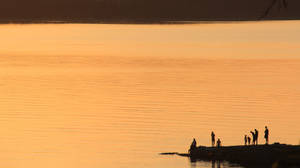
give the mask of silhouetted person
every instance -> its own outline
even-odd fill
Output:
[[[217,146],[218,148],[221,147],[221,142],[219,138],[218,138],[217,142]]]
[[[197,143],[194,137],[192,144],[190,146],[189,152],[194,151],[192,150],[196,149],[197,145]]]
[[[258,131],[259,130],[255,129],[255,138],[256,146],[258,143]]]
[[[247,142],[248,138],[246,134],[244,137],[245,147],[247,144]]]
[[[252,134],[252,143],[254,146],[255,142],[255,133],[252,131],[249,132]]]
[[[251,140],[250,136],[247,137],[248,143],[249,146],[251,144]]]
[[[212,146],[215,146],[215,135],[213,131],[211,133]]]
[[[265,133],[264,137],[266,141],[266,144],[270,143],[269,142],[269,131],[266,125],[265,127],[265,132],[263,133]]]

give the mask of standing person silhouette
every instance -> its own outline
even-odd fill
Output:
[[[197,143],[194,137],[193,139],[192,146],[196,147],[197,145]]]
[[[218,138],[217,142],[217,146],[218,148],[221,147],[221,142],[219,138]]]
[[[250,136],[247,137],[248,143],[249,146],[251,144],[251,140]]]
[[[189,153],[193,152],[197,147],[197,143],[195,138],[194,138],[189,150]]]
[[[194,137],[193,140],[193,141],[191,145],[190,146],[189,152],[191,152],[197,148],[197,143]]]
[[[269,131],[266,125],[265,127],[265,132],[263,133],[265,133],[264,137],[266,141],[266,144],[270,143],[269,142]]]
[[[255,140],[257,146],[258,144],[258,131],[259,130],[255,129]]]
[[[255,137],[255,133],[252,131],[249,132],[252,134],[252,144],[255,145],[255,139],[256,141]]]
[[[245,147],[247,144],[247,142],[248,138],[246,134],[244,137]]]
[[[214,147],[215,145],[215,135],[213,131],[211,133],[212,146]]]

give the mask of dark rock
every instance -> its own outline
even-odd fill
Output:
[[[193,150],[188,154],[182,154],[179,156],[187,156],[191,158],[191,161],[204,160],[210,161],[211,160],[229,161],[231,163],[235,163],[246,167],[253,166],[268,166],[277,165],[280,167],[288,167],[293,166],[300,167],[300,146],[290,145],[276,143],[271,145],[262,145],[240,146],[227,146],[218,148],[214,147],[198,147],[194,150]],[[178,153],[175,154],[179,155]]]

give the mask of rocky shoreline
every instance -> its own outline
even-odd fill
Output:
[[[188,153],[160,153],[166,155],[177,155],[186,157],[190,157],[191,163],[199,160],[210,161],[225,161],[247,167],[259,166],[270,167],[300,167],[300,145],[289,145],[276,143],[271,145],[260,145],[238,146],[227,146],[216,148],[218,147],[210,147],[200,146],[193,150]]]

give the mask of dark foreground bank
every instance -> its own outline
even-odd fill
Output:
[[[270,20],[296,20],[300,19],[300,0],[25,0],[2,0],[0,7],[0,23],[163,23],[171,21],[239,21]]]
[[[227,161],[241,165],[241,166],[250,167],[260,166],[269,167],[273,166],[278,167],[300,167],[300,146],[280,144],[273,144],[271,145],[263,145],[241,146],[231,146],[216,148],[218,147],[208,147],[200,146],[193,150],[188,153],[183,154],[177,153],[160,153],[165,155],[170,154],[176,154],[182,156],[190,157],[191,161],[194,162],[198,160],[204,160],[209,161],[214,160]]]

